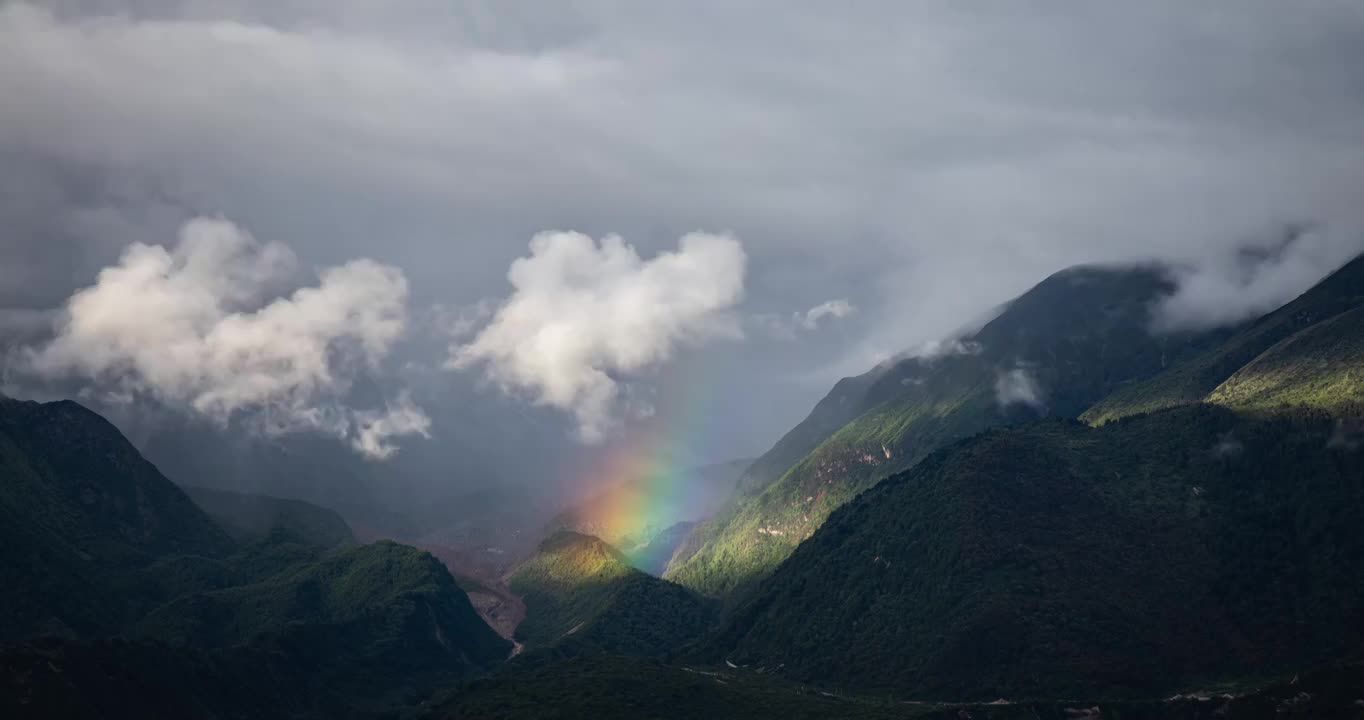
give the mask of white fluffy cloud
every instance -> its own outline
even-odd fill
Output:
[[[381,413],[349,410],[343,401],[357,369],[376,367],[405,330],[407,285],[400,270],[364,259],[321,270],[318,285],[267,301],[270,291],[284,283],[296,263],[293,252],[278,243],[262,243],[226,220],[198,218],[185,224],[173,249],[138,243],[128,246],[118,263],[101,271],[95,284],[72,294],[57,325],[55,339],[29,354],[29,368],[47,376],[80,376],[127,393],[144,394],[224,423],[237,413],[247,413],[265,432],[278,433],[304,429],[322,430],[350,439],[357,449],[378,459],[394,451],[387,441],[397,434],[425,433],[430,421],[408,400]]]
[[[498,309],[489,324],[467,345],[453,347],[449,367],[485,366],[489,377],[505,389],[532,392],[535,402],[574,413],[582,439],[597,442],[618,421],[623,403],[622,379],[668,360],[678,343],[739,336],[739,328],[727,311],[743,297],[746,255],[735,237],[694,232],[681,237],[677,251],[666,252],[646,261],[617,235],[606,236],[598,243],[582,233],[545,231],[532,238],[529,256],[514,260],[507,275],[514,292]],[[634,411],[647,413],[649,408],[637,405]]]
[[[374,459],[385,459],[396,453],[396,447],[390,442],[391,438],[413,434],[429,437],[431,421],[424,411],[413,402],[405,393],[398,399],[397,403],[388,405],[383,411],[356,411],[355,416],[356,433],[351,442],[356,450]]]

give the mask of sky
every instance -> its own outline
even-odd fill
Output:
[[[674,444],[699,462],[758,455],[802,417],[835,381],[964,328],[1051,273],[1073,264],[1158,259],[1176,264],[1180,291],[1158,309],[1154,331],[1241,321],[1289,299],[1364,246],[1364,4],[1341,0],[1189,2],[477,2],[64,0],[0,5],[0,344],[6,347],[3,390],[73,394],[127,413],[175,412],[269,436],[305,432],[331,436],[367,460],[425,456],[472,416],[504,418],[489,427],[534,428],[512,452],[550,457],[612,445],[645,428],[690,428]]]

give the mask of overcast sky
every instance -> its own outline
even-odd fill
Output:
[[[357,0],[121,1],[0,4],[0,331],[29,350],[10,357],[9,388],[27,376],[63,377],[206,415],[257,412],[266,431],[320,428],[372,457],[441,432],[439,417],[476,385],[501,402],[542,413],[579,442],[604,442],[636,423],[669,422],[677,393],[704,398],[711,428],[697,454],[712,460],[759,453],[802,417],[835,380],[964,326],[1054,271],[1075,263],[1159,258],[1188,264],[1185,295],[1170,305],[1174,324],[1232,322],[1289,298],[1364,246],[1364,3],[1343,1],[1113,2],[372,2]],[[1288,228],[1307,228],[1304,239],[1265,268],[1246,268],[1241,246],[1273,246]],[[383,377],[381,394],[356,408],[349,391],[358,376]]]

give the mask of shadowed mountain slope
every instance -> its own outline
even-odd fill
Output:
[[[713,658],[776,669],[794,679],[873,692],[897,691],[928,698],[1145,696],[1296,669],[1359,653],[1364,635],[1364,452],[1336,440],[1341,422],[1356,423],[1364,410],[1354,405],[1337,418],[1309,407],[1252,420],[1217,406],[1195,406],[1114,422],[1097,429],[1072,421],[1048,421],[992,430],[934,454],[919,466],[872,489],[833,514],[728,621],[711,646]]]

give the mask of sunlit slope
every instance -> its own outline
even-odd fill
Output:
[[[1356,316],[1280,346],[1299,333],[1364,305],[1364,256],[1351,261],[1294,300],[1245,327],[1221,343],[1186,361],[1176,363],[1168,370],[1146,380],[1124,385],[1083,413],[1082,420],[1096,425],[1116,418],[1211,399],[1209,395],[1220,390],[1218,401],[1237,405],[1305,399],[1314,392],[1303,386],[1300,393],[1274,390],[1272,396],[1261,397],[1259,382],[1267,383],[1265,389],[1303,382],[1320,383],[1323,367],[1331,374],[1346,366],[1325,355],[1310,362],[1316,368],[1296,367],[1291,357],[1297,352],[1333,351],[1328,347],[1338,333],[1354,333],[1359,320]],[[1239,378],[1228,389],[1219,387],[1275,346],[1277,359]],[[1291,373],[1299,370],[1305,371],[1300,382]],[[1278,379],[1270,379],[1265,373],[1276,373]],[[1353,352],[1342,347],[1341,353]],[[1318,395],[1319,400],[1332,400]]]
[[[1236,372],[1209,394],[1208,401],[1244,410],[1265,411],[1288,405],[1303,405],[1331,409],[1364,400],[1364,307],[1353,309],[1314,324],[1277,343]]]
[[[551,650],[558,655],[577,655],[607,652],[640,655],[660,655],[700,637],[715,618],[713,603],[676,584],[656,578],[632,567],[625,556],[595,537],[562,531],[543,542],[538,553],[513,572],[508,585],[525,601],[527,615],[515,634],[531,650]]]

